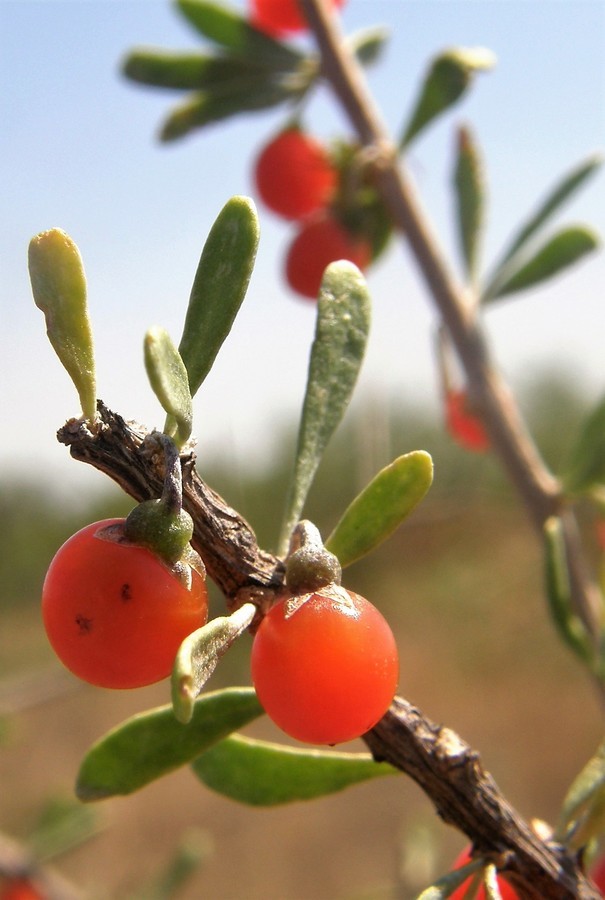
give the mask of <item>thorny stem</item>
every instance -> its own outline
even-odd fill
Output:
[[[366,85],[362,69],[344,41],[336,18],[330,14],[322,0],[299,0],[320,49],[323,74],[346,113],[362,145],[374,160],[376,185],[389,209],[396,228],[405,235],[442,322],[446,327],[472,390],[474,403],[485,424],[493,446],[527,510],[529,516],[542,539],[545,521],[552,515],[561,515],[571,582],[574,608],[592,636],[596,647],[599,639],[600,592],[584,559],[574,516],[565,505],[559,482],[547,468],[527,431],[513,396],[501,376],[492,358],[473,300],[457,282],[450,271],[397,153],[397,148],[383,123]]]

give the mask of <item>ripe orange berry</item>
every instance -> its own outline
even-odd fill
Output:
[[[333,196],[337,185],[337,174],[323,145],[318,141],[297,128],[293,127],[283,131],[262,149],[255,166],[255,181],[259,195],[268,208],[287,219],[302,219],[327,205]]]
[[[254,638],[251,659],[252,680],[260,701],[270,718],[287,734],[299,741],[316,744],[336,744],[357,738],[374,726],[388,709],[395,693],[398,679],[398,653],[393,633],[381,613],[364,598],[350,591],[332,586],[313,592],[301,604],[299,597],[288,595],[274,606],[263,619]]]
[[[466,391],[462,390],[449,390],[445,399],[445,413],[447,429],[456,442],[467,449],[476,452],[484,452],[490,448],[490,441],[483,425],[476,415],[469,409]]]
[[[348,232],[329,213],[302,224],[288,250],[285,266],[286,279],[292,289],[303,296],[313,299],[317,298],[318,293],[325,268],[332,262],[343,259],[351,261],[362,270],[371,262],[371,245],[365,238],[357,237]]]
[[[299,5],[298,0],[251,0],[251,21],[254,26],[273,37],[281,37],[286,34],[306,30],[307,24]],[[345,0],[331,0],[331,4],[336,10],[344,5]]]
[[[133,688],[153,683],[169,676],[179,645],[190,633],[204,625],[207,619],[207,593],[205,581],[197,571],[191,569],[191,585],[188,589],[163,562],[148,549],[132,544],[112,541],[101,536],[104,526],[122,523],[122,518],[96,522],[80,530],[65,542],[52,560],[44,582],[42,594],[42,614],[48,638],[57,655],[68,669],[82,679],[97,686],[111,688]]]

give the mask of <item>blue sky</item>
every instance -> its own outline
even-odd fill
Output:
[[[79,245],[85,264],[98,361],[99,396],[125,416],[159,427],[164,417],[146,381],[142,358],[142,335],[150,325],[163,324],[178,343],[191,282],[205,236],[222,205],[232,194],[252,194],[251,163],[258,148],[283,121],[283,111],[247,116],[165,147],[154,140],[159,124],[176,96],[127,84],[119,75],[120,59],[135,45],[192,49],[200,46],[195,34],[165,0],[0,0],[2,89],[0,291],[1,391],[5,426],[0,473],[12,475],[41,464],[58,486],[68,482],[93,489],[105,484],[101,476],[71,462],[54,437],[57,426],[78,411],[76,394],[46,341],[42,316],[32,303],[26,267],[27,244],[33,234],[53,226],[65,228]],[[497,54],[497,68],[479,78],[471,94],[415,144],[408,165],[443,247],[456,267],[450,188],[454,127],[460,122],[470,123],[486,157],[490,201],[485,253],[487,267],[515,227],[562,173],[605,144],[605,3],[579,0],[439,0],[349,0],[342,18],[347,32],[375,24],[388,25],[392,35],[383,59],[367,76],[388,127],[397,132],[429,57],[447,46],[486,46]],[[279,273],[291,230],[261,208],[261,247],[249,294],[232,334],[194,405],[200,458],[219,455],[244,464],[271,454],[284,416],[300,408],[314,323],[312,306],[289,293]],[[552,361],[561,364],[596,396],[605,386],[603,290],[605,267],[602,253],[569,274],[490,313],[487,324],[499,363],[517,384]],[[434,314],[407,250],[396,243],[368,277],[375,304],[373,330],[360,393],[429,403],[437,415],[437,382],[431,357]],[[605,233],[605,178],[599,174],[556,221],[585,221]],[[349,129],[326,91],[310,107],[308,125],[326,139]]]

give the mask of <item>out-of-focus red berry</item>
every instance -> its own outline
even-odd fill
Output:
[[[14,878],[7,881],[0,889],[0,900],[46,900],[47,895],[37,888],[29,879],[23,878]]]
[[[364,269],[371,262],[371,248],[368,240],[352,235],[330,215],[326,215],[304,222],[288,249],[285,266],[286,279],[291,288],[302,296],[313,299],[317,298],[324,271],[331,262],[345,259]]]
[[[596,864],[589,874],[591,879],[604,897],[605,897],[605,856],[603,856]]]
[[[477,452],[484,452],[490,448],[490,440],[481,421],[468,407],[468,398],[465,390],[448,390],[445,400],[445,413],[447,429],[454,440],[466,449]]]
[[[258,157],[255,167],[255,182],[260,197],[267,207],[284,218],[297,220],[305,218],[328,204],[336,189],[338,176],[326,150],[319,141],[297,128],[293,127],[283,131],[265,146]]]
[[[518,900],[519,896],[516,892],[503,876],[498,876],[497,880],[502,900]],[[474,876],[470,876],[468,880],[466,881],[450,895],[450,900],[464,900],[471,885],[474,880]],[[460,868],[471,861],[471,848],[467,847],[457,858],[453,866],[454,870]],[[486,893],[484,887],[480,886],[475,896],[479,900],[486,900]]]
[[[305,30],[308,26],[302,12],[298,0],[251,0],[251,22],[256,27],[273,37],[281,37],[287,34]],[[331,0],[331,6],[337,9],[344,5],[345,0]]]

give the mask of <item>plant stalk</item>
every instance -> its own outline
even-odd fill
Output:
[[[541,538],[546,520],[553,515],[562,516],[574,609],[598,646],[600,631],[600,591],[585,561],[573,513],[565,505],[560,484],[544,463],[526,427],[514,398],[493,360],[473,297],[457,283],[444,257],[428,220],[421,207],[412,184],[398,155],[396,146],[383,123],[366,83],[362,68],[348,48],[336,17],[331,14],[323,0],[299,0],[321,53],[323,74],[348,117],[362,146],[374,160],[376,184],[391,214],[394,225],[406,238],[441,320],[448,332],[472,391],[474,404],[485,425],[494,448]]]

